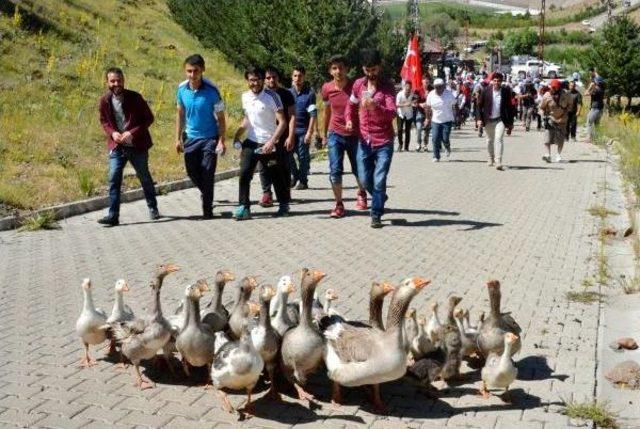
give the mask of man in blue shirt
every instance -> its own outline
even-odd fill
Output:
[[[290,156],[290,165],[293,178],[291,184],[297,190],[301,190],[308,189],[308,177],[310,166],[310,160],[309,145],[310,145],[317,118],[317,110],[315,94],[309,86],[305,85],[305,80],[306,69],[299,65],[293,68],[292,77],[292,86],[290,89],[295,101],[295,144],[294,149]],[[295,162],[294,152],[298,157],[299,167]]]
[[[201,192],[203,219],[212,219],[213,213],[214,179],[217,161],[217,154],[225,154],[225,138],[226,124],[224,110],[224,104],[219,90],[214,84],[202,77],[205,67],[204,58],[197,53],[188,57],[184,62],[184,69],[188,79],[180,84],[177,91],[176,144],[176,149],[178,153],[184,152],[185,164],[188,176]]]

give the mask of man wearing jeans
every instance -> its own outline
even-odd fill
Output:
[[[358,129],[359,141],[357,152],[358,172],[360,182],[372,197],[371,210],[371,228],[382,228],[381,216],[384,212],[384,206],[387,199],[386,188],[386,182],[393,155],[394,132],[393,125],[396,109],[394,88],[391,83],[381,78],[381,61],[380,54],[374,50],[365,50],[362,56],[363,69],[365,76],[355,81],[349,103],[346,112],[346,131],[351,132],[354,128],[354,122],[357,116],[359,123]]]
[[[429,93],[424,104],[428,126],[431,127],[433,147],[433,162],[440,162],[440,156],[441,146],[444,145],[447,159],[451,153],[449,137],[454,119],[454,107],[456,104],[456,99],[451,91],[445,88],[445,84],[442,79],[438,78],[434,82],[434,90]]]
[[[599,124],[604,108],[605,93],[604,84],[604,79],[597,75],[593,79],[593,81],[586,91],[586,94],[590,96],[591,100],[591,108],[587,116],[586,125],[588,137],[586,142],[591,143],[595,138],[595,127]]]
[[[487,139],[488,160],[487,164],[491,167],[495,166],[496,170],[503,170],[504,168],[502,164],[504,143],[503,143],[505,130],[512,131],[515,114],[515,107],[512,101],[512,92],[510,88],[502,85],[503,75],[498,72],[494,72],[490,77],[490,83],[482,91],[479,96],[479,111],[480,125],[486,129]]]
[[[258,67],[250,66],[245,72],[245,78],[250,89],[242,94],[242,106],[244,113],[243,120],[234,137],[234,141],[238,141],[241,135],[246,131],[248,136],[241,144],[239,188],[239,204],[234,214],[234,218],[239,221],[251,219],[250,204],[250,185],[257,162],[261,163],[271,177],[279,204],[279,209],[275,216],[289,216],[289,193],[286,168],[284,164],[286,158],[282,156],[285,149],[280,139],[287,126],[283,105],[277,92],[264,88],[265,71]]]
[[[342,198],[342,188],[343,160],[346,153],[350,163],[352,172],[356,178],[358,186],[356,210],[367,210],[367,199],[366,192],[358,180],[356,155],[358,140],[354,132],[346,130],[345,111],[348,106],[353,84],[347,77],[346,59],[341,56],[334,56],[329,61],[329,72],[333,79],[322,86],[321,92],[324,105],[323,132],[324,137],[323,146],[328,146],[331,185],[336,203],[329,215],[333,218],[341,218],[346,214]]]
[[[576,86],[576,81],[569,81],[569,89],[568,93],[571,98],[571,108],[569,114],[567,125],[567,129],[566,142],[570,139],[575,142],[577,133],[577,117],[579,117],[581,113],[582,107],[582,95],[579,91]]]
[[[120,194],[124,168],[127,162],[131,163],[141,183],[151,219],[155,220],[160,217],[157,206],[156,195],[153,180],[148,168],[148,149],[153,145],[148,129],[154,121],[154,117],[147,103],[139,93],[124,88],[124,76],[121,69],[114,67],[108,69],[105,74],[108,90],[99,100],[100,122],[106,134],[109,153],[109,193],[110,203],[108,215],[97,221],[101,224],[111,226],[119,225]]]
[[[293,68],[292,77],[292,86],[290,89],[295,101],[295,145],[294,150],[290,157],[291,172],[293,176],[293,180],[291,184],[297,190],[301,190],[308,189],[308,177],[310,166],[310,155],[309,148],[315,126],[317,114],[317,110],[315,94],[311,88],[305,84],[305,78],[306,70],[303,66],[299,65]],[[299,166],[295,161],[294,153],[298,155]]]
[[[188,79],[180,84],[177,91],[176,148],[178,153],[184,152],[185,164],[188,176],[201,192],[203,219],[211,219],[213,215],[214,179],[217,162],[217,154],[225,152],[225,138],[226,124],[224,110],[224,104],[218,89],[214,84],[202,77],[205,67],[204,59],[198,53],[188,57],[184,62],[184,69]],[[183,130],[187,137],[183,139]]]

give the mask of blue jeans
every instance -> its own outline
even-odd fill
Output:
[[[304,140],[306,133],[300,133],[302,134],[295,133],[295,145],[293,151],[289,153],[289,158],[290,170],[293,177],[294,181],[298,181],[304,184],[308,184],[308,176],[310,168],[310,158],[309,145],[305,144]],[[295,160],[294,153],[298,155],[299,167]]]
[[[357,177],[357,163],[356,159],[357,153],[358,140],[356,136],[343,136],[332,131],[328,131],[328,144],[327,142],[328,149],[330,173],[330,181],[332,185],[337,185],[342,183],[344,155],[346,151],[351,167],[351,172]]]
[[[438,123],[432,122],[431,127],[433,147],[433,155],[434,159],[440,159],[440,155],[441,145],[444,144],[445,149],[450,152],[450,143],[449,138],[452,126],[452,122]]]
[[[357,155],[357,167],[359,180],[362,185],[372,197],[371,210],[371,216],[379,218],[383,215],[386,198],[386,182],[393,155],[393,139],[382,146],[373,147],[362,141],[358,144]]]
[[[187,139],[184,143],[184,157],[186,170],[189,177],[194,184],[201,192],[202,208],[204,216],[212,214],[214,194],[214,180],[217,163],[217,155],[215,151],[217,144],[217,137],[206,139]]]
[[[121,199],[121,188],[123,176],[123,171],[127,162],[130,162],[134,169],[143,189],[148,208],[151,210],[157,210],[157,205],[156,194],[153,180],[148,168],[148,152],[136,152],[134,148],[128,148],[120,146],[110,152],[109,157],[109,192],[110,204],[108,213],[108,217],[115,220],[119,220],[119,211]]]
[[[417,142],[418,148],[422,149],[423,141],[423,136],[425,116],[421,113],[419,111],[416,113],[415,122],[416,128]],[[427,141],[425,143],[425,147],[427,146],[428,140],[428,136],[425,136]]]

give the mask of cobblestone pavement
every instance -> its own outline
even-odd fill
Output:
[[[487,167],[483,142],[470,127],[452,134],[453,150],[450,161],[432,165],[429,153],[395,153],[389,183],[389,210],[381,230],[370,229],[367,215],[353,211],[355,192],[353,177],[345,178],[348,217],[336,221],[328,216],[332,201],[326,161],[314,162],[309,191],[295,191],[291,219],[271,219],[274,210],[255,207],[253,220],[239,223],[229,218],[237,195],[237,178],[216,184],[216,218],[208,221],[195,220],[200,200],[194,188],[158,197],[163,220],[149,223],[143,201],[123,205],[119,228],[102,228],[94,221],[104,214],[96,212],[62,221],[60,230],[28,233],[1,232],[0,242],[0,425],[40,427],[227,427],[241,424],[253,427],[309,426],[344,427],[401,427],[558,428],[571,424],[559,411],[563,400],[593,398],[598,316],[598,307],[568,302],[564,295],[596,270],[596,220],[586,211],[596,200],[605,172],[603,151],[580,143],[567,144],[567,164],[546,164],[540,161],[542,133],[517,131],[507,139],[505,157],[509,170],[502,172]],[[118,371],[111,362],[100,360],[92,369],[78,369],[82,347],[73,329],[82,305],[81,280],[88,276],[94,281],[94,301],[110,312],[114,280],[125,277],[133,289],[125,298],[140,315],[149,303],[148,283],[156,263],[171,261],[183,269],[167,279],[161,295],[166,314],[174,309],[183,293],[186,283],[226,267],[240,275],[257,274],[263,282],[274,282],[281,274],[297,272],[303,266],[317,267],[329,273],[321,287],[334,287],[340,295],[334,306],[347,317],[365,317],[369,284],[373,279],[398,281],[413,274],[432,278],[434,283],[413,301],[420,313],[426,313],[430,301],[442,302],[453,293],[463,296],[461,306],[471,308],[472,318],[489,306],[484,282],[491,277],[502,280],[504,310],[511,311],[523,328],[523,351],[517,356],[519,377],[512,387],[514,402],[508,405],[495,396],[486,401],[477,395],[479,372],[464,366],[465,380],[444,390],[438,399],[428,399],[419,389],[401,380],[381,387],[390,411],[386,416],[373,415],[362,389],[348,389],[344,406],[336,410],[329,404],[330,388],[323,373],[314,378],[309,388],[319,399],[320,408],[312,410],[288,395],[281,404],[257,400],[258,417],[243,423],[222,411],[212,392],[147,368],[146,373],[158,387],[140,392],[132,386],[132,370]],[[93,356],[101,358],[106,350],[92,349]],[[234,394],[231,400],[238,405],[245,397]],[[225,297],[229,303],[233,287],[226,288]],[[259,197],[256,177],[252,196]]]

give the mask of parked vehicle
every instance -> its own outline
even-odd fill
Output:
[[[544,62],[537,60],[529,60],[524,64],[512,64],[511,71],[511,76],[523,79],[527,77],[527,75],[532,76],[546,78],[553,78],[560,77],[562,74],[561,66],[544,61]]]
[[[486,40],[479,40],[472,43],[471,43],[466,47],[464,49],[465,52],[470,53],[474,52],[480,49],[485,46],[486,46],[487,42]]]
[[[581,22],[582,24],[583,25],[588,27],[591,26],[591,21],[586,19]]]

